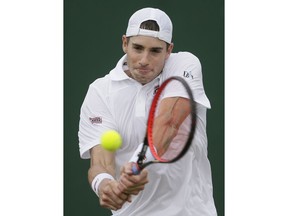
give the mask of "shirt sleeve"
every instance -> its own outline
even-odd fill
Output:
[[[201,64],[198,58],[192,54],[188,52],[182,52],[170,57],[171,59],[168,60],[164,69],[163,78],[164,80],[172,76],[179,76],[185,79],[191,88],[193,93],[194,99],[196,102],[202,105],[207,108],[211,108],[210,102],[205,93],[203,84],[203,80]],[[180,88],[178,88],[179,84],[175,84],[175,86],[171,86],[172,91],[167,90],[165,97],[170,97],[182,95],[185,96],[187,95],[184,88],[180,93],[175,90]]]
[[[80,116],[79,129],[78,133],[79,141],[79,145],[80,157],[84,159],[90,158],[90,154],[89,150],[96,145],[100,144],[100,140],[101,134],[105,131],[109,129],[115,129],[115,123],[112,117],[111,112],[109,108],[109,101],[106,95],[102,93],[95,85],[91,84],[89,88],[83,103],[81,107]]]

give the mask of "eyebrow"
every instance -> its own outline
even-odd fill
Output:
[[[163,47],[151,47],[150,50],[159,50],[159,51],[163,50]],[[133,47],[134,46],[137,46],[142,48],[145,46],[143,46],[140,44],[139,44],[132,42]]]

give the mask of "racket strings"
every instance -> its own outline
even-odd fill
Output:
[[[157,150],[157,154],[161,157],[167,150],[169,148],[170,144],[174,137],[177,133],[177,129],[173,126],[171,127],[170,123],[171,119],[171,114],[170,114],[167,113],[157,117],[154,122],[155,124],[153,130],[153,141],[154,145]],[[156,125],[161,125],[161,127],[157,127]]]
[[[195,112],[193,113],[195,105],[192,93],[190,87],[182,77],[171,77],[163,82],[157,91],[152,101],[149,113],[147,125],[147,142],[155,159],[156,162],[169,163],[179,160],[188,150],[194,135],[195,124],[192,124]]]
[[[177,140],[179,140],[179,134],[182,134],[182,143],[184,143],[188,136],[189,130],[185,132],[179,130],[185,120],[189,114],[192,108],[188,107],[182,106],[184,100],[189,100],[184,98],[178,97],[174,97],[164,100],[162,104],[160,103],[161,105],[154,120],[153,127],[153,143],[157,150],[157,153],[160,158],[172,159],[179,155],[183,148],[183,144],[181,146]],[[186,137],[184,140],[185,135],[186,133]],[[175,145],[175,140],[176,140],[176,144]],[[169,106],[166,105],[169,104]]]

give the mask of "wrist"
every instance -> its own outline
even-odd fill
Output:
[[[111,175],[107,173],[101,173],[97,175],[96,175],[91,184],[92,189],[96,194],[99,198],[99,187],[102,181],[106,179],[113,180],[114,180],[114,177]]]

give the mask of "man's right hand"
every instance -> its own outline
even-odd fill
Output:
[[[142,170],[139,175],[134,175],[132,171],[132,167],[134,162],[130,162],[126,164],[121,168],[121,175],[119,181],[119,187],[120,191],[126,194],[137,195],[140,191],[144,190],[145,185],[148,183],[148,171],[145,169]]]

